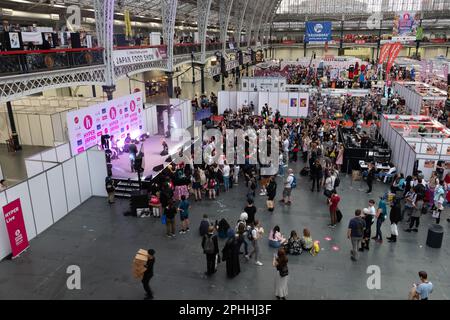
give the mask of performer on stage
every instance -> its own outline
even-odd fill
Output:
[[[162,144],[163,150],[160,154],[161,156],[165,156],[168,155],[169,151],[169,149],[168,145],[165,140],[162,140]]]

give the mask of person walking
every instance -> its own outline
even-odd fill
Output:
[[[376,234],[372,239],[376,240],[376,242],[381,243],[383,242],[382,235],[381,227],[383,223],[387,217],[387,207],[386,203],[385,198],[383,195],[379,200],[378,207],[376,214]]]
[[[181,227],[180,234],[184,234],[189,231],[190,231],[189,226],[189,212],[190,204],[185,195],[181,195],[181,200],[178,206],[178,210],[180,213]]]
[[[418,227],[420,223],[420,218],[423,206],[424,206],[424,201],[423,199],[417,200],[417,197],[415,197],[415,201],[411,203],[412,207],[410,209],[410,213],[411,211],[409,222],[410,222],[409,226],[410,227],[404,231],[406,232],[412,232],[410,231],[418,232]],[[416,193],[415,187],[412,189],[415,195],[415,191]],[[415,228],[413,228],[413,227],[415,223]]]
[[[292,169],[289,169],[288,172],[288,176],[285,181],[284,186],[283,195],[283,199],[279,202],[289,205],[291,205],[291,194],[295,179],[294,174]]]
[[[217,271],[216,269],[218,258],[219,249],[217,236],[214,232],[214,226],[209,225],[208,229],[208,233],[202,237],[202,247],[203,251],[206,256],[207,264],[207,270],[205,273],[208,277]]]
[[[147,250],[148,254],[148,258],[147,262],[145,266],[146,270],[143,275],[142,281],[143,287],[146,293],[145,300],[149,300],[154,298],[153,293],[150,287],[149,283],[154,274],[153,270],[154,268],[155,259],[154,254],[155,256],[155,250],[153,249],[149,249]]]
[[[375,178],[375,168],[373,163],[369,163],[367,175],[366,180],[368,187],[367,194],[371,194],[373,185],[373,181]]]
[[[336,165],[339,172],[341,172],[341,168],[343,164],[344,150],[344,146],[341,144],[339,144],[339,149],[336,160]]]
[[[174,237],[175,237],[175,216],[177,212],[177,208],[174,205],[172,200],[169,200],[168,203],[167,207],[165,208],[164,213],[166,217],[166,233],[169,238]]]
[[[397,224],[401,221],[401,206],[400,199],[395,197],[392,203],[390,212],[389,217],[391,225],[391,236],[387,238],[389,242],[394,242],[394,244],[397,240],[398,232],[398,228]]]
[[[281,248],[278,250],[278,254],[274,254],[273,263],[273,267],[275,267],[277,271],[275,277],[275,295],[278,300],[283,299],[281,300],[286,300],[288,293],[288,280],[289,276],[288,265],[288,259],[284,250],[285,249]]]
[[[258,209],[254,206],[254,202],[253,199],[247,199],[247,204],[245,208],[244,207],[244,212],[246,212],[248,217],[246,221],[246,222],[248,225],[254,222],[255,222],[255,217],[257,210]]]
[[[249,258],[255,257],[255,264],[259,266],[263,266],[263,263],[259,261],[259,240],[263,237],[264,231],[264,230],[260,225],[259,220],[256,220],[250,224],[250,227],[248,231],[248,238],[251,242],[253,249],[250,253]]]
[[[230,229],[228,233],[228,239],[222,251],[222,260],[226,262],[226,270],[228,278],[232,278],[240,273],[240,266],[239,257],[240,245],[236,234],[234,230]]]
[[[230,186],[230,171],[231,169],[227,162],[228,161],[224,161],[224,165],[222,170],[224,186],[225,192],[226,192],[229,190]]]
[[[364,217],[366,226],[364,232],[364,236],[362,244],[360,251],[369,250],[369,246],[371,238],[371,229],[376,217],[375,201],[371,199],[368,204],[369,206],[363,210]]]
[[[361,217],[361,210],[357,209],[355,212],[355,217],[350,220],[348,228],[347,236],[351,241],[352,247],[351,254],[351,258],[354,262],[358,260],[358,249],[361,243],[364,234],[364,230],[366,227],[365,221]]]
[[[276,196],[277,186],[277,184],[274,176],[272,176],[269,181],[267,188],[266,187],[268,199],[267,200],[267,206],[269,211],[272,212],[274,211],[274,200]]]
[[[312,184],[311,190],[313,193],[315,185],[317,185],[317,192],[320,192],[320,182],[322,178],[323,173],[322,170],[322,166],[319,159],[316,159],[312,165],[311,168],[310,173],[311,171],[311,177],[313,181]]]

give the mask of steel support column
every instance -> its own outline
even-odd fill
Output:
[[[174,94],[173,79],[174,72],[166,72],[166,76],[168,77],[168,82],[167,93],[169,98],[173,98]]]
[[[233,4],[233,0],[222,0],[220,1],[219,10],[219,15],[220,35],[220,39],[222,43],[222,51],[224,55],[226,51],[226,45],[228,28],[230,17],[231,11]]]
[[[96,25],[96,29],[99,46],[104,48],[103,54],[105,66],[105,84],[103,87],[110,101],[112,98],[112,90],[115,90],[115,79],[114,64],[112,56],[113,52],[113,35],[114,13],[114,0],[95,0],[94,2]]]
[[[246,34],[248,47],[251,47],[252,37],[252,32],[253,24],[257,11],[255,7],[253,7],[253,14],[251,14],[249,19],[247,20],[246,27]],[[249,11],[252,12],[252,10]]]
[[[163,25],[163,34],[164,42],[167,47],[167,70],[170,74],[173,72],[174,62],[174,31],[176,16],[178,0],[161,0],[162,19]],[[173,94],[173,82],[172,84],[172,96]]]
[[[205,92],[205,66],[203,65],[200,66],[201,83],[201,94],[204,94]]]
[[[248,5],[250,0],[240,0],[240,2],[238,6],[234,6],[236,7],[236,11],[235,16],[236,22],[235,20],[236,25],[235,36],[238,47],[240,48],[242,30],[243,30],[245,16],[246,14]]]
[[[206,42],[207,28],[210,12],[211,4],[212,0],[197,0],[197,6],[198,14],[197,21],[199,37],[199,40],[201,44],[201,55],[200,62],[205,64],[206,58]]]

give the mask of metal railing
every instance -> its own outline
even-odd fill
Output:
[[[0,73],[2,76],[7,75],[22,74],[63,69],[74,68],[95,65],[99,65],[103,64],[103,48],[83,48],[71,49],[66,49],[32,50],[2,51],[0,53]]]

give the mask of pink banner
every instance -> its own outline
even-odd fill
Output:
[[[13,258],[21,254],[24,250],[28,248],[29,244],[26,231],[22,210],[20,200],[19,198],[2,207],[5,219],[7,231],[9,236],[12,252]]]

